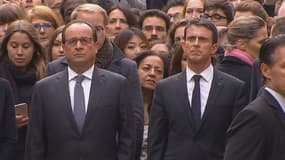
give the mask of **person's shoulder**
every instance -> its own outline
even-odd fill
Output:
[[[214,78],[216,75],[216,77],[225,79],[227,83],[242,85],[245,83],[241,80],[227,73],[221,71],[217,69],[215,69],[214,72]]]
[[[127,78],[122,75],[114,72],[111,72],[111,71],[104,69],[100,68],[96,68],[95,71],[96,73],[97,71],[99,75],[103,75],[105,77],[110,79],[114,79],[115,81],[115,79],[119,80],[119,79],[123,80]]]
[[[65,57],[63,57],[65,56],[61,57],[48,63],[48,66],[53,66],[57,65],[64,64],[66,63],[67,65],[67,62]]]
[[[0,77],[0,88],[2,88],[4,90],[8,89],[10,86],[10,85],[9,81],[5,79]]]
[[[38,81],[37,81],[36,85],[39,85],[37,86],[41,85],[45,85],[49,84],[53,82],[57,79],[61,77],[65,74],[66,74],[65,71],[66,73],[65,69],[64,71],[59,72],[52,75],[46,77]]]
[[[185,71],[183,72],[181,72],[170,76],[163,79],[158,82],[160,86],[161,85],[165,85],[167,86],[171,84],[169,83],[173,84],[177,82],[180,83],[182,82],[180,81],[185,81],[186,84],[186,75]]]

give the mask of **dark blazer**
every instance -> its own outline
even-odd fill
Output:
[[[131,98],[134,105],[133,112],[136,125],[136,149],[135,153],[136,159],[139,157],[141,145],[142,145],[143,129],[144,122],[143,115],[143,102],[141,93],[141,89],[138,76],[137,67],[135,62],[127,58],[125,58],[119,48],[114,45],[113,46],[113,58],[111,62],[107,67],[106,69],[112,72],[114,72],[122,75],[126,77],[128,80],[131,86]],[[63,70],[68,66],[67,61],[65,57],[62,57],[48,64],[48,75],[50,75],[54,74]]]
[[[260,93],[264,90],[263,77],[261,73],[259,68],[260,64],[260,63],[259,59],[256,59],[253,64],[252,71],[251,79],[250,92],[250,101],[254,100],[259,94]]]
[[[12,94],[12,90],[8,81],[1,78],[0,79],[0,159],[7,160],[12,159],[9,157],[8,148],[9,150],[11,144],[16,142],[16,132],[17,134],[15,119],[15,112],[13,98]]]
[[[224,57],[221,63],[216,67],[217,69],[233,76],[245,82],[246,93],[247,99],[247,105],[250,101],[249,100],[250,94],[252,69],[253,67],[249,64],[235,57],[231,56],[224,56]]]
[[[31,117],[28,132],[28,138],[26,156],[26,160],[92,160],[96,159],[105,160],[131,160],[132,157],[134,124],[131,109],[132,108],[129,95],[129,84],[123,76],[100,69],[96,68],[94,70],[89,99],[88,108],[84,125],[82,132],[80,133],[74,119],[69,96],[68,77],[67,69],[57,74],[42,80],[36,84],[32,100]]]
[[[268,91],[264,90],[265,91],[251,103],[240,112],[233,121],[229,129],[227,134],[228,140],[226,147],[225,158],[224,160],[285,160],[285,154],[284,150],[285,146],[285,114],[276,100]]]
[[[159,82],[155,91],[153,103],[151,107],[149,138],[149,160],[187,160],[191,159],[196,160],[222,160],[224,151],[226,135],[226,131],[233,118],[243,107],[245,103],[245,98],[243,94],[243,82],[229,75],[214,69],[214,75],[205,111],[202,119],[201,126],[196,130],[194,129],[188,97],[186,81],[186,71],[170,77]]]

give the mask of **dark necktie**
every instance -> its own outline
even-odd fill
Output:
[[[201,76],[199,75],[194,75],[193,78],[195,83],[194,88],[192,95],[192,104],[191,102],[192,107],[191,107],[193,119],[194,121],[195,128],[198,129],[200,125],[201,121],[201,106],[200,89],[200,80]]]
[[[84,124],[85,116],[85,103],[83,87],[82,87],[81,83],[84,79],[85,77],[82,75],[78,75],[75,80],[76,80],[76,82],[74,90],[74,117],[78,127],[78,128],[81,133]]]

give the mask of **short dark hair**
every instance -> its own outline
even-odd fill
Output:
[[[124,15],[126,17],[127,23],[129,26],[130,27],[137,27],[137,21],[134,14],[133,14],[131,10],[121,5],[116,5],[112,7],[107,11],[108,17],[109,15],[112,11],[113,11],[117,9],[121,11]]]
[[[139,19],[138,25],[141,30],[142,28],[142,26],[145,19],[149,17],[157,17],[163,19],[166,25],[166,30],[168,31],[170,27],[170,19],[168,15],[162,11],[161,11],[157,9],[150,9],[152,10],[147,10],[143,12]]]
[[[274,59],[275,52],[276,48],[281,46],[285,46],[285,34],[282,34],[275,37],[269,39],[265,41],[262,45],[260,49],[260,52],[259,57],[260,63],[263,63],[267,65],[271,66],[273,65],[275,60]]]
[[[169,0],[166,5],[167,6],[163,7],[163,11],[166,13],[169,9],[173,7],[180,6],[184,7],[184,0]]]
[[[241,1],[241,2],[237,4],[234,10],[234,12],[247,12],[247,11],[251,12],[255,15],[262,18],[265,21],[267,21],[268,15],[266,11],[263,7],[258,1],[246,0],[245,1]]]
[[[164,66],[164,73],[163,78],[167,77],[168,75],[168,69],[166,57],[165,57],[161,54],[160,54],[157,52],[149,50],[148,50],[141,52],[134,60],[137,64],[137,68],[145,58],[151,56],[155,56],[159,57],[162,61]]]
[[[219,9],[223,11],[225,13],[226,17],[226,18],[229,24],[233,19],[233,9],[234,11],[232,3],[226,0],[207,0],[204,5],[204,11],[215,9]]]
[[[203,18],[195,18],[191,20],[190,20],[188,24],[186,25],[184,33],[184,39],[186,39],[187,34],[186,36],[187,31],[190,26],[199,26],[204,27],[211,31],[212,33],[212,37],[213,35],[212,40],[213,44],[217,43],[218,41],[218,32],[216,27],[210,20]]]
[[[91,28],[92,32],[92,37],[94,42],[98,41],[97,40],[97,36],[96,31],[93,25],[85,21],[79,20],[74,20],[65,25],[64,29],[63,27],[62,36],[62,42],[64,45],[66,40],[65,38],[66,30],[72,25],[78,23],[78,24],[82,23],[80,24],[85,24],[89,26]]]
[[[148,49],[149,47],[149,43],[146,38],[142,31],[140,29],[133,27],[130,28],[125,30],[120,31],[117,36],[116,36],[114,40],[114,44],[115,44],[123,51],[127,45],[127,44],[133,36],[138,36],[147,46]]]

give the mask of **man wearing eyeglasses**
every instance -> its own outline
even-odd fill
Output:
[[[227,1],[221,0],[215,0],[213,1],[206,1],[204,7],[204,13],[203,17],[206,18],[210,19],[215,25],[221,27],[219,26],[227,27],[229,23],[233,20],[233,7],[231,3]]]
[[[69,66],[63,71],[57,74],[51,76],[37,83],[32,100],[30,124],[28,134],[26,153],[26,160],[92,160],[96,159],[103,160],[109,160],[113,159],[120,160],[132,160],[134,124],[132,113],[132,108],[131,99],[129,95],[129,84],[126,78],[118,74],[114,73],[98,68],[94,65],[96,54],[98,49],[96,32],[93,28],[91,24],[81,21],[73,21],[65,26],[63,30],[63,47],[66,57]]]
[[[101,6],[94,4],[86,3],[81,5],[74,9],[71,16],[71,20],[83,20],[92,24],[95,28],[97,36],[97,40],[98,52],[96,55],[95,65],[100,68],[106,69],[112,72],[117,73],[126,77],[131,86],[131,98],[134,108],[133,107],[134,120],[136,124],[136,134],[135,132],[137,150],[135,147],[137,157],[139,157],[140,149],[142,141],[143,133],[143,105],[140,85],[139,82],[136,63],[128,58],[125,58],[122,52],[119,48],[110,42],[108,38],[106,38],[106,32],[105,28],[108,23],[108,17],[106,12]],[[67,62],[65,57],[56,60],[49,64],[48,65],[48,75],[54,74],[63,70],[67,67]]]

